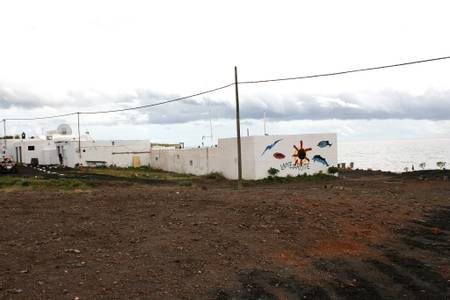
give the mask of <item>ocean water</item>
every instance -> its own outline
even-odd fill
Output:
[[[388,140],[366,141],[346,141],[338,142],[338,160],[340,163],[344,162],[348,165],[350,162],[354,162],[354,168],[379,170],[397,172],[403,172],[406,167],[410,171],[414,165],[415,170],[422,170],[418,165],[424,162],[426,165],[425,169],[437,169],[436,162],[441,161],[446,162],[446,168],[450,170],[450,139],[411,139],[409,140]]]

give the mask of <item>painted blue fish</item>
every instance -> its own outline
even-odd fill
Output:
[[[317,146],[320,146],[318,147],[323,148],[327,146],[331,147],[333,145],[327,140],[322,140],[324,141],[320,141]]]
[[[314,162],[318,162],[326,166],[329,166],[328,161],[327,163],[326,159],[319,155],[314,155],[312,159]]]
[[[267,145],[265,149],[261,155],[261,156],[265,154],[265,152],[269,151],[270,150],[278,143],[283,139],[277,139],[279,140],[275,140],[272,144]]]

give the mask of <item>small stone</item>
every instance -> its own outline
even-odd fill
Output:
[[[65,249],[65,252],[70,253],[74,253],[78,254],[82,252],[81,251],[77,249]]]

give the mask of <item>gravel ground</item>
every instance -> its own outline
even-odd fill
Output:
[[[303,181],[280,184],[255,184],[237,192],[227,184],[204,181],[185,186],[149,184],[139,186],[127,182],[85,190],[60,191],[41,189],[0,192],[0,298],[6,299],[246,299],[448,299],[450,282],[450,184],[438,175],[432,177],[358,172],[333,181]]]

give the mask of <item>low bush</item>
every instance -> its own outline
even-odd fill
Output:
[[[328,168],[328,173],[331,174],[336,174],[339,170],[337,167],[333,166],[332,166]]]
[[[223,180],[226,179],[223,175],[222,173],[218,172],[212,172],[204,176],[207,180],[208,179]]]
[[[277,175],[280,171],[277,169],[272,167],[268,169],[267,173],[271,176],[277,176]]]

